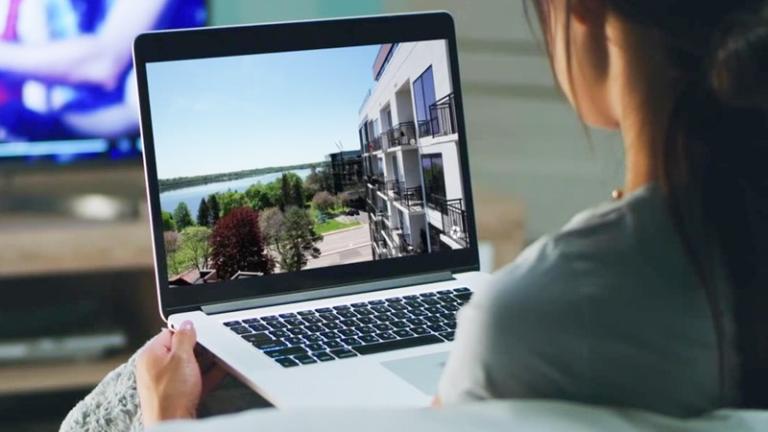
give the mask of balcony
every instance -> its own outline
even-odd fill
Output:
[[[393,148],[411,145],[416,145],[416,129],[413,122],[403,122],[393,127],[389,130],[387,132],[389,148]]]
[[[381,135],[379,135],[370,140],[367,145],[367,153],[371,153],[382,150],[382,144]]]
[[[429,127],[432,137],[449,135],[457,133],[457,124],[454,98],[454,94],[452,93],[437,101],[429,107]]]
[[[404,182],[390,181],[387,183],[388,189],[399,204],[409,210],[419,210],[423,209],[424,205],[422,190],[421,186],[410,187],[406,187]]]
[[[396,236],[398,243],[398,251],[400,255],[413,255],[417,253],[411,239],[411,235],[401,232],[397,232]]]
[[[430,137],[432,136],[431,127],[431,123],[428,119],[423,121],[419,121],[417,129],[418,129],[418,136],[419,138]]]
[[[439,227],[444,234],[463,247],[468,247],[469,243],[469,238],[467,217],[467,213],[463,206],[463,199],[455,199],[449,200],[440,195],[430,194],[428,204],[430,208],[439,212],[441,216],[442,227]]]

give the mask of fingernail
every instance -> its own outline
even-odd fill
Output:
[[[181,330],[192,330],[194,327],[192,322],[188,320],[186,321],[184,321],[181,325]]]

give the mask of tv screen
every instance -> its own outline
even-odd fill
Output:
[[[96,158],[118,159],[135,156],[140,153],[139,128],[135,76],[132,64],[132,43],[137,34],[151,30],[196,27],[207,24],[206,0],[0,0],[0,161],[17,161],[33,163],[43,160],[64,163]]]

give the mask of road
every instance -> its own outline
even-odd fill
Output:
[[[310,259],[305,269],[322,267],[359,262],[369,261],[373,259],[371,248],[370,236],[368,224],[364,224],[353,228],[325,234],[323,240],[317,244],[321,251],[321,256],[316,259]]]

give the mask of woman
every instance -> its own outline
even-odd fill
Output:
[[[711,1],[685,0],[543,0],[535,4],[556,78],[569,101],[587,125],[621,130],[626,148],[626,183],[614,201],[579,214],[557,234],[540,239],[494,278],[493,288],[479,293],[460,313],[456,343],[441,382],[437,403],[450,404],[479,399],[502,398],[560,399],[585,403],[639,408],[676,416],[694,415],[723,406],[768,407],[768,249],[768,176],[762,166],[768,159],[768,121],[765,108],[768,92],[768,3],[756,0]],[[203,376],[193,353],[195,330],[188,324],[174,334],[164,332],[148,343],[138,358],[136,374],[145,424],[150,425],[168,419],[193,417],[209,375]]]

